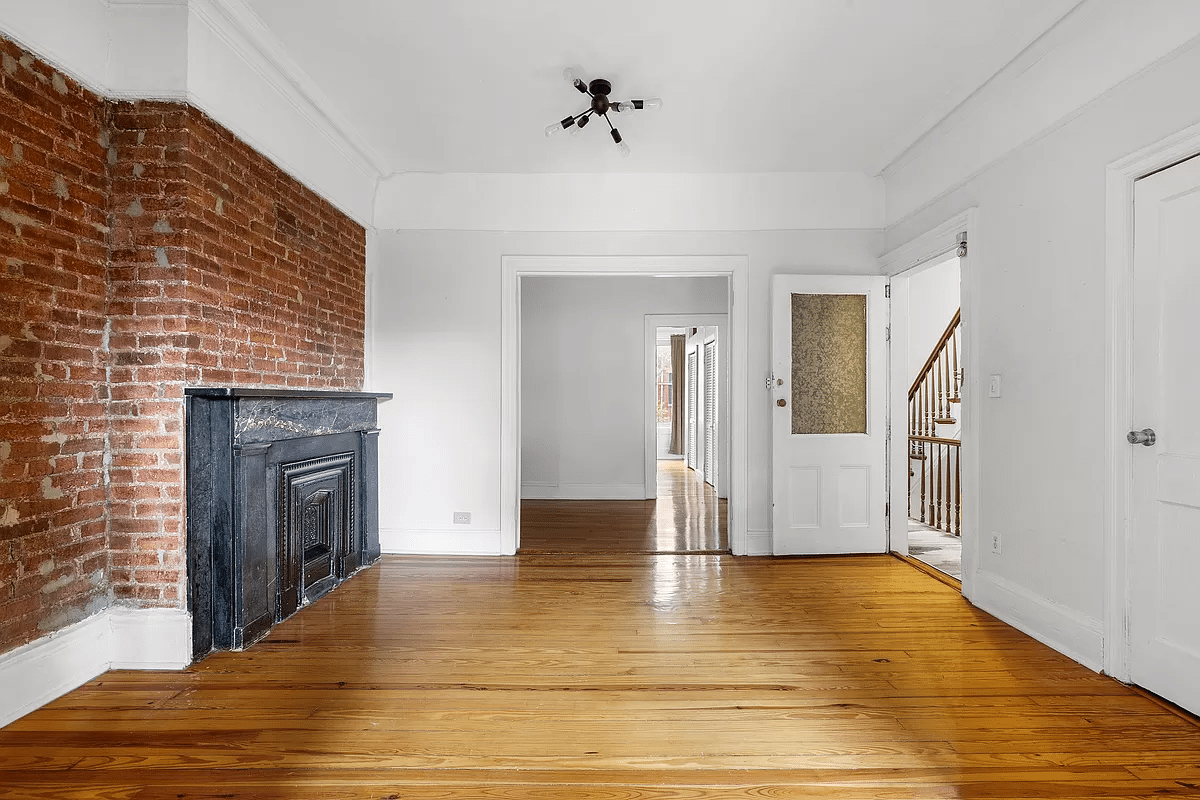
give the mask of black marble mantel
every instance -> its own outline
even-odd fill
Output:
[[[193,657],[197,660],[212,651],[245,648],[266,634],[274,624],[330,590],[379,557],[376,403],[392,394],[224,387],[185,389],[187,489],[188,600],[193,624]]]

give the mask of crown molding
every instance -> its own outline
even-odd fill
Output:
[[[1010,154],[1074,119],[1079,113],[1129,80],[1169,60],[1200,43],[1200,4],[1163,0],[1140,0],[1136,5],[1120,0],[1083,0],[974,93],[891,162],[881,174],[888,188],[887,213],[889,227],[897,226],[971,180]]]
[[[243,0],[184,0],[190,12],[240,56],[271,86],[292,104],[300,114],[336,148],[368,176],[378,179],[390,173],[391,169],[382,156],[354,131],[350,123],[335,110],[332,102],[300,66],[286,51],[282,44]],[[122,3],[176,4],[180,0],[107,0]]]

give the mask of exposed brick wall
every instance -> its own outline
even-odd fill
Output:
[[[113,145],[117,152],[110,201],[113,248],[110,287],[113,448],[111,529],[112,588],[117,598],[171,606],[184,596],[182,424],[183,388],[187,385],[275,386],[350,389],[362,387],[365,313],[365,231],[197,109],[172,103],[140,102],[113,104]]]
[[[176,606],[184,603],[183,388],[188,385],[276,386],[351,389],[362,387],[365,280],[365,231],[201,112],[180,103],[106,102],[0,37],[0,242],[5,255],[0,316],[0,653],[115,602]]]
[[[110,581],[115,599],[153,605],[176,605],[184,595],[183,393],[189,348],[188,319],[197,312],[188,300],[188,108],[179,104],[119,102],[111,105],[111,145],[114,152],[109,200],[110,252],[109,279],[111,470],[109,521]]]
[[[104,459],[107,429],[105,369],[106,163],[103,101],[7,41],[0,38],[0,256],[4,261],[0,278],[0,652],[75,621],[108,604]]]

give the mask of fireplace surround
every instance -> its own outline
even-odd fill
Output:
[[[214,650],[244,649],[265,636],[272,626],[321,596],[379,557],[378,516],[378,453],[377,402],[393,395],[384,393],[205,387],[185,389],[186,420],[188,603],[193,625],[193,658],[198,660]]]

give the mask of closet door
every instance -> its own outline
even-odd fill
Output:
[[[704,350],[704,480],[716,488],[717,441],[717,356],[716,339],[705,342]]]
[[[687,466],[693,470],[697,469],[697,417],[698,395],[697,356],[696,349],[688,352],[687,367]]]

